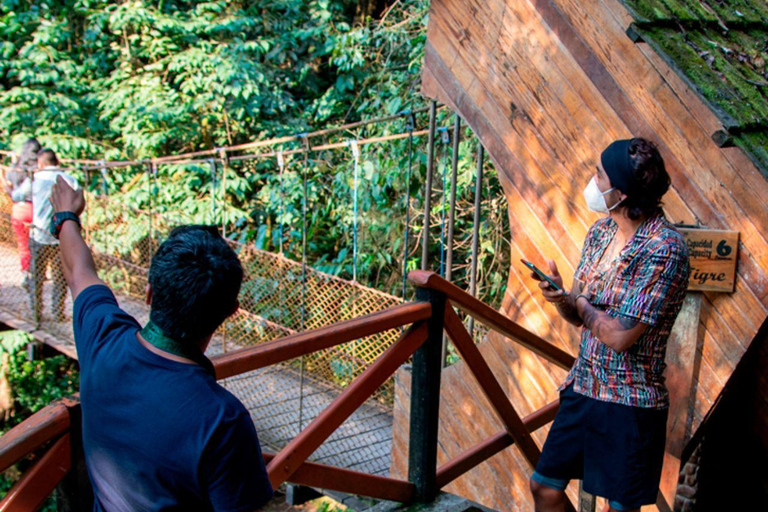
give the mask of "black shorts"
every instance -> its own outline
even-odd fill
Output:
[[[560,392],[560,407],[545,443],[538,463],[532,478],[540,484],[563,491],[572,479],[583,479],[583,488],[588,493],[606,498],[615,510],[630,510],[656,502],[664,458],[668,409],[655,409],[635,407],[593,399],[574,392],[572,383]]]

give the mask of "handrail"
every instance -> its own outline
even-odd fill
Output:
[[[77,405],[76,398],[68,398],[49,404],[0,437],[0,472],[4,471],[49,441],[67,432],[70,425],[70,417],[68,408]]]
[[[72,465],[70,434],[65,434],[35,463],[9,491],[0,504],[0,512],[35,511],[66,476]]]
[[[309,462],[308,457],[384,382],[414,353],[414,375],[418,358],[423,367],[425,358],[435,358],[438,384],[440,369],[440,347],[444,332],[450,337],[506,429],[470,448],[436,469],[436,460],[419,462],[409,454],[409,464],[431,473],[430,480],[440,488],[512,444],[517,444],[528,462],[534,466],[540,453],[530,434],[552,420],[560,404],[557,400],[524,418],[520,417],[453,308],[459,307],[493,329],[497,330],[560,366],[571,367],[573,358],[432,272],[410,272],[409,279],[420,288],[420,301],[402,304],[382,311],[303,333],[292,334],[261,345],[242,349],[212,358],[218,380],[278,363],[405,325],[411,325],[376,361],[359,376],[319,415],[277,454],[265,454],[270,481],[275,487],[286,481],[328,489],[405,502],[415,499],[431,499],[423,479],[409,474],[409,481],[369,475],[356,471]],[[70,447],[70,408],[78,405],[75,398],[50,404],[0,438],[0,470],[5,469],[49,441],[55,440],[51,448],[24,476],[0,504],[0,511],[16,509],[18,505],[42,502],[72,466]],[[419,414],[424,416],[415,423],[423,432],[427,425],[434,425],[434,433],[410,439],[409,450],[425,442],[436,447],[437,425],[424,414],[439,414],[434,399],[439,400],[439,392],[424,396],[425,404],[412,398],[411,407],[422,411],[411,416],[411,431]],[[420,375],[427,373],[421,366]]]
[[[325,409],[303,430],[277,454],[267,467],[269,478],[274,489],[286,481],[296,472],[301,464],[361,405],[427,340],[427,324],[422,322],[413,325],[368,368],[359,376]]]
[[[441,292],[455,305],[488,327],[512,339],[541,356],[564,369],[569,370],[575,362],[575,358],[571,355],[524,328],[465,291],[431,271],[415,270],[408,274],[408,280],[417,286]]]
[[[216,379],[223,379],[275,364],[320,350],[330,348],[354,340],[429,318],[431,314],[431,306],[426,303],[413,302],[395,306],[386,310],[359,317],[313,330],[283,337],[254,347],[248,347],[213,357],[212,361],[216,370]]]

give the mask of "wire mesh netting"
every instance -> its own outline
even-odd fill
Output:
[[[244,278],[240,296],[240,309],[224,323],[214,337],[208,352],[209,356],[259,344],[296,332],[317,328],[385,309],[403,302],[399,298],[315,270],[285,257],[229,240],[244,266]],[[399,330],[393,330],[222,381],[250,410],[263,444],[276,451],[291,440],[337,397],[342,390],[398,338]],[[193,218],[152,203],[151,189],[153,177],[141,168],[133,174],[123,172],[129,190],[135,189],[134,201],[107,194],[98,179],[87,173],[80,177],[86,188],[87,209],[82,216],[83,234],[92,251],[100,276],[115,293],[122,308],[143,324],[148,320],[149,308],[145,302],[149,265],[153,254],[173,227],[194,222]],[[21,269],[20,249],[28,234],[19,230],[14,216],[14,205],[5,194],[0,199],[0,309],[18,319],[23,320],[67,343],[72,344],[71,300],[63,277],[57,244],[37,244],[33,237],[25,240],[31,250],[31,263],[26,273]],[[354,413],[313,456],[313,460],[385,475],[389,467],[393,389],[391,378],[373,398]]]
[[[167,160],[90,165],[70,170],[86,191],[87,206],[81,220],[100,275],[116,294],[122,308],[143,324],[148,320],[149,308],[145,302],[149,267],[154,253],[174,227],[187,224],[216,224],[238,255],[245,269],[238,311],[217,330],[207,352],[209,356],[253,346],[291,334],[314,329],[400,305],[403,299],[360,284],[355,277],[365,274],[365,262],[392,259],[383,289],[398,290],[407,269],[415,268],[420,251],[399,228],[421,224],[411,181],[411,139],[400,139],[399,163],[392,168],[408,168],[407,177],[378,175],[374,161],[362,158],[356,140],[363,132],[341,134],[317,146],[300,139],[273,154],[226,156],[193,161]],[[225,380],[223,384],[249,408],[263,444],[276,451],[289,442],[398,339],[401,329],[395,329]],[[0,198],[0,310],[72,345],[71,301],[65,287],[56,245],[36,246],[16,223],[20,208],[4,195]],[[379,474],[389,471],[393,393],[393,379],[389,379],[312,455],[312,460]],[[440,269],[444,271],[446,215],[446,170],[444,161],[442,207],[440,227]],[[390,218],[391,212],[376,203],[396,196],[404,211],[404,223]],[[334,213],[327,222],[312,225],[312,208]],[[32,249],[30,270],[25,274],[20,267],[23,248]],[[419,176],[425,171],[424,150],[414,154]],[[321,257],[311,265],[306,263],[308,243]],[[474,340],[482,340],[486,329],[476,324]],[[403,260],[389,254],[393,241]],[[349,281],[330,273],[353,277]]]

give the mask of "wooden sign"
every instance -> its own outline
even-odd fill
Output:
[[[678,229],[685,238],[690,258],[691,272],[688,291],[734,292],[739,235],[737,231],[716,230],[678,227]]]

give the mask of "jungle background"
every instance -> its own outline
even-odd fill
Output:
[[[428,0],[278,0],[190,2],[173,0],[108,2],[99,0],[23,1],[0,2],[0,149],[16,150],[32,135],[63,158],[135,161],[301,133],[424,108],[429,103],[418,94],[428,14]],[[361,147],[358,216],[358,261],[353,266],[354,166],[350,150],[312,152],[306,163],[301,153],[286,158],[284,174],[280,178],[276,158],[247,161],[220,169],[223,174],[212,179],[210,166],[197,164],[159,166],[154,181],[142,165],[86,174],[74,167],[71,171],[88,189],[111,197],[114,201],[90,204],[87,212],[105,225],[120,215],[108,208],[140,212],[154,208],[190,223],[218,223],[232,239],[302,261],[302,228],[306,225],[306,258],[310,267],[401,297],[403,273],[420,266],[428,137],[414,137],[410,156],[407,137]],[[62,356],[35,362],[26,358],[27,335],[9,331],[0,337],[5,379],[3,432],[57,397],[69,395],[77,389],[77,368]],[[482,194],[477,296],[496,307],[502,303],[509,263],[509,223],[505,198],[491,163],[486,160]],[[478,142],[464,126],[459,149],[453,274],[452,281],[468,289]],[[453,113],[438,109],[430,238],[432,269],[445,272]],[[428,118],[422,111],[411,126],[407,117],[332,134],[316,144],[383,136],[427,128]],[[118,244],[125,254],[135,251],[142,235],[129,230],[91,243]],[[10,474],[0,484],[2,494],[18,476]],[[299,141],[282,146],[286,150],[301,148]]]
[[[294,0],[236,2],[130,1],[69,1],[4,1],[0,13],[0,145],[13,150],[31,135],[66,158],[137,160],[300,133],[425,107],[419,88],[428,10],[427,0],[388,1]],[[408,269],[419,267],[426,165],[426,136],[415,138],[412,180],[407,184],[407,138],[361,147],[357,281],[398,296],[402,295],[403,250],[406,207],[411,204]],[[268,250],[278,250],[281,227],[286,256],[300,262],[303,189],[301,155],[287,162],[282,188],[277,178],[275,158],[228,168],[219,197],[219,214],[228,227],[228,235]],[[352,278],[353,166],[349,150],[314,154],[308,172],[307,263],[321,271]],[[483,300],[499,306],[506,283],[508,219],[499,183],[489,162],[483,192],[478,294]],[[160,166],[163,193],[158,198],[196,222],[212,221],[209,166]],[[466,288],[470,258],[477,141],[465,130],[460,150],[453,280]],[[447,206],[442,193],[450,174],[450,145],[439,133],[436,155],[431,241],[434,268],[439,269]],[[140,179],[132,182],[132,169],[114,169],[106,176],[110,192],[123,195],[122,204],[141,210],[147,200]],[[406,118],[337,135],[340,140],[405,132]],[[438,112],[438,126],[452,132],[452,114],[446,110]],[[416,118],[416,129],[427,128],[424,113]]]

